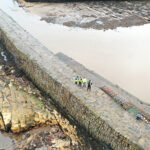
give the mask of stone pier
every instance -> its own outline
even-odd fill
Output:
[[[143,122],[137,121],[133,116],[123,109],[113,101],[109,96],[99,89],[96,94],[94,91],[89,93],[84,89],[80,88],[74,84],[74,77],[76,76],[76,72],[70,67],[62,61],[48,49],[41,44],[21,27],[11,18],[6,14],[0,10],[0,40],[4,45],[7,50],[15,57],[15,61],[19,68],[23,70],[38,87],[43,90],[52,98],[54,102],[58,104],[63,111],[72,117],[94,137],[99,140],[108,143],[113,149],[118,150],[138,150],[142,149],[149,150],[150,148],[150,125]]]

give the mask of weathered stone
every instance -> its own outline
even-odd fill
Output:
[[[5,125],[3,121],[3,119],[0,112],[0,129],[5,131]]]
[[[19,132],[27,130],[27,129],[37,125],[44,124],[54,125],[58,124],[57,119],[56,121],[55,117],[52,112],[51,112],[45,108],[43,103],[42,100],[38,99],[39,98],[34,95],[30,93],[33,93],[29,85],[29,89],[28,91],[28,86],[26,91],[23,91],[23,86],[16,80],[17,81],[13,80],[13,81],[9,78],[7,76],[8,81],[11,80],[9,86],[5,86],[5,82],[3,82],[0,78],[0,86],[4,86],[5,87],[1,90],[0,91],[0,129],[3,130],[10,130],[15,133],[19,133]],[[6,78],[5,76],[4,79]]]
[[[144,142],[146,142],[144,138],[140,138],[138,142],[139,142],[139,144],[143,146],[143,145],[147,144]]]
[[[7,131],[8,129],[9,131],[9,129],[11,126],[11,119],[12,115],[11,117],[11,112],[9,108],[10,107],[3,107],[2,109],[2,113],[1,111],[3,118],[4,123]]]

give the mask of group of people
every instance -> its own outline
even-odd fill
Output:
[[[91,80],[88,80],[88,83],[86,78],[83,78],[80,76],[81,77],[77,76],[75,78],[75,84],[80,86],[81,87],[87,87],[87,91],[91,91],[91,88],[92,84]]]

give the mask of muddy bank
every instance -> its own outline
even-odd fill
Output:
[[[145,24],[150,22],[150,2],[146,0],[138,1],[99,1],[89,2],[91,1],[85,2],[87,1],[81,2],[75,2],[53,3],[36,3],[26,2],[23,0],[17,0],[20,4],[20,6],[26,8],[26,10],[34,14],[41,16],[41,20],[44,20],[49,23],[60,24],[62,24],[66,26],[72,27],[91,28],[100,30],[103,29],[114,29],[118,27],[127,27],[141,25]]]

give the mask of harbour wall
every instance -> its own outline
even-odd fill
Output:
[[[48,94],[55,103],[59,105],[62,110],[67,114],[74,118],[81,126],[85,128],[88,133],[89,133],[98,140],[103,141],[110,145],[113,149],[118,150],[137,150],[144,149],[149,150],[150,146],[149,142],[148,142],[150,135],[144,127],[139,134],[136,127],[141,128],[145,125],[142,123],[135,122],[136,120],[126,112],[114,103],[112,102],[110,97],[106,95],[103,95],[101,89],[99,92],[99,96],[95,97],[95,93],[88,94],[86,90],[84,90],[75,85],[73,77],[77,76],[75,71],[62,61],[48,49],[42,45],[39,41],[34,38],[20,26],[11,18],[7,14],[0,10],[0,40],[8,51],[14,56],[15,62],[21,70],[23,70],[26,74],[37,86]],[[122,117],[126,117],[126,120],[122,119]],[[126,121],[129,120],[129,122]]]

